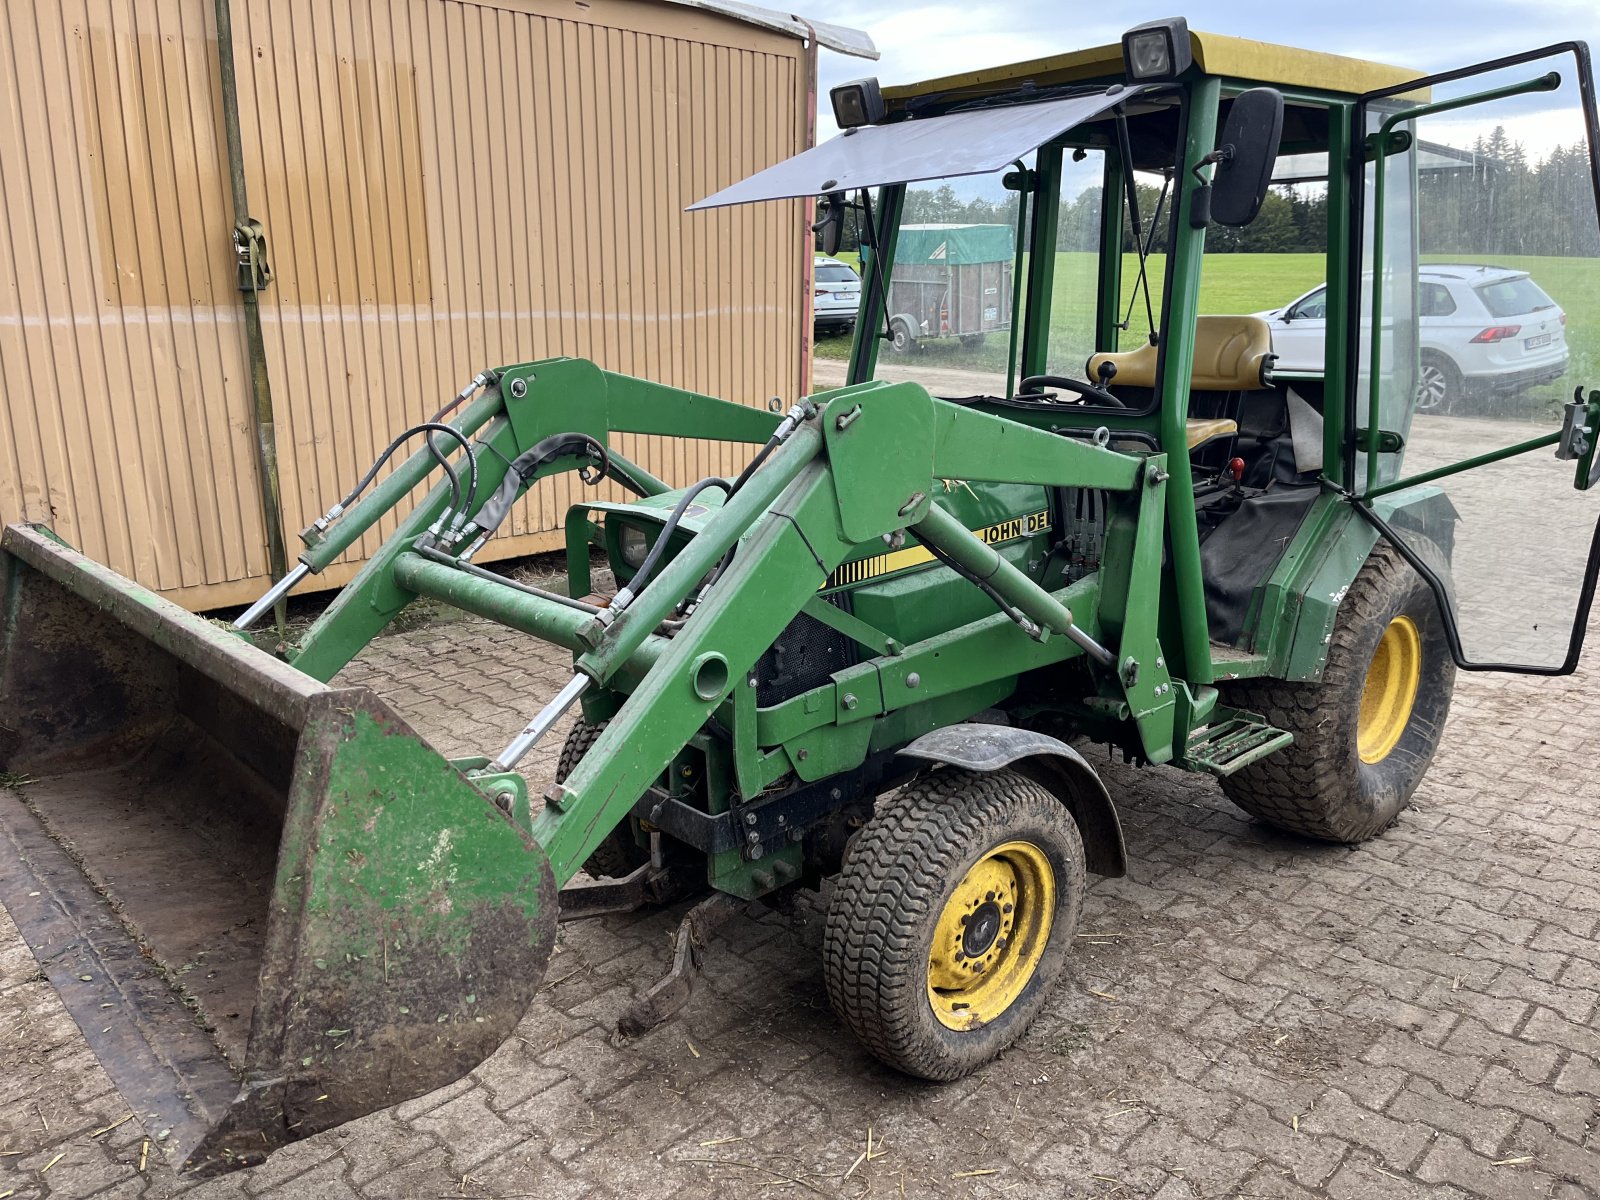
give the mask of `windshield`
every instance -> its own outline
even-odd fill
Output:
[[[835,263],[836,264],[818,264],[815,269],[815,280],[819,283],[858,283],[858,276],[847,265]]]
[[[919,382],[936,396],[1006,395],[1017,276],[1016,255],[1020,195],[1004,185],[1008,171],[908,184],[894,248],[894,261],[887,284],[888,336],[879,349],[874,379]],[[817,341],[815,371],[818,384],[827,388],[845,383],[850,339],[836,338]]]

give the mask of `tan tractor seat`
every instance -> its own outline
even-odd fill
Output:
[[[1209,419],[1190,418],[1186,422],[1186,439],[1187,449],[1191,452],[1216,439],[1237,434],[1238,426],[1236,420],[1223,418]]]
[[[1197,317],[1191,391],[1214,391],[1227,392],[1257,390],[1268,387],[1273,359],[1270,328],[1264,318],[1241,315],[1214,315]],[[1108,361],[1116,367],[1111,386],[1154,388],[1158,348],[1147,343],[1131,351],[1095,354],[1086,365],[1090,381],[1099,381],[1099,366]]]

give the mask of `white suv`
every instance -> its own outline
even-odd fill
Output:
[[[1468,391],[1509,394],[1558,379],[1567,371],[1566,313],[1524,272],[1493,266],[1426,263],[1419,271],[1421,357],[1418,396],[1418,411],[1450,411]],[[1323,284],[1282,308],[1259,313],[1270,322],[1278,372],[1323,372],[1327,288]]]
[[[859,276],[848,264],[831,257],[818,255],[814,259],[814,324],[817,331],[851,332],[854,328],[860,300],[861,284]]]

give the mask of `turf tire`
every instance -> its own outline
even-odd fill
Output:
[[[1083,845],[1076,824],[1061,802],[1038,784],[1013,772],[978,773],[948,768],[932,772],[879,800],[874,815],[851,842],[829,906],[824,943],[825,980],[834,1010],[876,1058],[908,1074],[935,1081],[953,1081],[984,1065],[1017,1039],[1042,1009],[1060,976],[1079,920],[1085,877]],[[976,1031],[955,1031],[936,1018],[928,994],[929,951],[940,914],[969,869],[991,849],[1012,840],[1027,840],[1044,852],[1054,873],[1056,903],[1049,934],[1033,974],[1015,1000],[998,1016]]]
[[[611,831],[584,864],[584,870],[593,877],[623,878],[649,860],[649,853],[635,842],[629,822],[624,822]],[[561,750],[555,775],[556,783],[564,782],[603,732],[605,724],[591,725],[579,720],[569,732]]]
[[[1225,693],[1228,704],[1263,715],[1268,722],[1295,735],[1294,744],[1221,780],[1223,792],[1242,810],[1283,831],[1332,842],[1353,844],[1368,840],[1389,827],[1408,804],[1435,754],[1450,707],[1455,671],[1434,596],[1422,577],[1385,541],[1367,559],[1340,605],[1322,679],[1316,682],[1248,681],[1230,685]],[[1360,759],[1357,742],[1359,712],[1368,671],[1385,628],[1398,616],[1408,616],[1417,624],[1422,650],[1419,690],[1399,743],[1380,761],[1368,765]]]

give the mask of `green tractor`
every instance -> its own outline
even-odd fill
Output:
[[[837,1015],[879,1059],[917,1077],[948,1081],[980,1067],[1017,1038],[1065,975],[1087,879],[1126,871],[1117,805],[1081,748],[1101,742],[1136,763],[1215,775],[1234,804],[1287,834],[1353,844],[1378,835],[1406,809],[1437,748],[1457,670],[1572,671],[1593,595],[1599,392],[1590,392],[1600,271],[1593,88],[1586,48],[1570,43],[1441,77],[1202,34],[1173,19],[1135,28],[1119,44],[892,90],[861,80],[832,95],[842,135],[706,199],[704,206],[821,196],[824,248],[854,224],[865,263],[862,307],[843,383],[767,412],[557,358],[484,370],[305,531],[299,565],[229,629],[183,611],[78,554],[41,527],[9,527],[0,563],[0,896],[109,1072],[177,1166],[205,1174],[258,1162],[275,1147],[457,1079],[507,1039],[534,1001],[561,919],[691,896],[775,899],[833,876],[822,967]],[[409,604],[424,596],[572,652],[572,680],[534,714],[511,695],[479,758],[446,760],[372,692],[330,681]],[[887,294],[901,224],[934,225],[960,188],[1014,239],[1005,334],[896,357]],[[545,591],[473,562],[527,487],[566,470],[621,484],[633,500],[576,504],[566,516],[567,588]],[[432,489],[298,642],[272,655],[243,633],[302,579],[327,568],[430,478]],[[720,439],[752,448],[740,475],[672,488],[621,454],[617,434]],[[1453,343],[1492,401],[1471,416],[1417,415],[1420,373]],[[1277,371],[1274,346],[1311,307],[1271,308],[1321,281],[1321,362]],[[686,997],[694,938],[682,936],[674,973],[642,994],[629,1027],[647,1029]],[[569,712],[577,717],[553,785],[531,792],[517,764]],[[1439,315],[1428,280],[1452,270],[1482,314]],[[1494,128],[1546,130],[1560,142],[1497,153]],[[1317,246],[1274,260],[1285,227]],[[380,470],[410,437],[424,444],[385,475]]]

